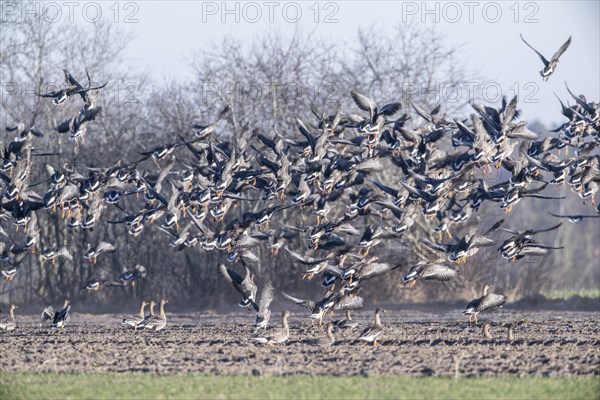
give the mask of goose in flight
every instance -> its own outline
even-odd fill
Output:
[[[539,72],[544,81],[547,81],[550,76],[555,70],[560,57],[567,49],[571,42],[571,35],[567,40],[552,57],[549,61],[538,51],[527,42],[521,34],[520,37],[524,43],[535,52],[544,64],[544,68]]]

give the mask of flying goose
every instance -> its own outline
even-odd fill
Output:
[[[596,218],[600,218],[600,215],[581,215],[577,214],[565,215],[557,214],[550,212],[547,213],[553,216],[553,217],[560,218],[567,218],[571,223],[575,224],[580,222],[584,220],[585,219],[590,218],[594,219]]]
[[[116,249],[114,245],[110,243],[104,241],[100,241],[94,248],[88,243],[88,249],[84,255],[84,258],[90,260],[91,264],[95,264],[100,254],[104,252],[108,252],[112,253],[116,251]]]
[[[319,325],[322,326],[322,320],[326,313],[326,312],[331,311],[332,316],[334,310],[353,310],[362,309],[364,306],[364,299],[361,297],[356,295],[356,292],[346,292],[343,287],[340,291],[336,292],[329,291],[320,301],[314,302],[316,301],[305,300],[294,297],[282,291],[282,295],[288,300],[312,311],[310,317],[313,323],[318,319],[319,321]]]
[[[429,263],[425,261],[420,261],[419,263],[412,267],[408,273],[403,277],[402,281],[405,286],[414,286],[418,280],[427,280],[448,281],[453,279],[458,275],[457,271],[444,265],[433,263]]]
[[[544,65],[544,68],[539,72],[544,81],[547,81],[550,76],[555,70],[560,57],[566,51],[569,46],[571,42],[571,35],[567,40],[552,57],[549,61],[538,51],[529,44],[524,38],[522,34],[520,36],[523,42],[536,53]]]
[[[242,295],[242,299],[239,304],[240,307],[246,307],[250,310],[251,307],[255,309],[258,313],[259,308],[255,301],[256,299],[257,287],[254,281],[255,275],[244,262],[245,274],[243,278],[233,270],[226,268],[224,264],[219,264],[219,270],[222,276]]]

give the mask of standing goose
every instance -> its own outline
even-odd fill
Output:
[[[567,49],[569,47],[571,40],[571,35],[567,40],[552,57],[550,61],[549,61],[538,51],[534,48],[526,41],[522,35],[519,35],[524,43],[535,52],[544,64],[544,68],[539,72],[544,81],[547,81],[551,74],[554,72],[560,57]]]
[[[336,340],[336,339],[333,333],[335,328],[334,323],[333,321],[329,321],[326,327],[326,334],[328,342],[327,344],[330,345],[334,344]]]
[[[491,333],[491,326],[488,322],[483,325],[482,334],[486,339],[492,339],[494,338],[492,334]]]
[[[14,309],[18,309],[18,306],[11,304],[9,308],[9,317],[0,320],[0,330],[6,331],[10,331],[14,330],[16,326],[14,314]]]
[[[141,322],[144,321],[145,317],[145,307],[150,304],[144,300],[141,304],[141,307],[139,315],[132,315],[127,317],[123,319],[123,324],[127,325],[137,330],[138,327]]]
[[[253,339],[259,343],[269,345],[285,343],[289,338],[289,331],[288,318],[291,313],[287,310],[282,313],[282,324],[280,328],[274,330],[270,335],[266,335],[262,337],[257,337]]]
[[[352,329],[357,327],[358,326],[358,322],[354,321],[351,316],[351,310],[346,310],[345,317],[345,319],[338,320],[334,320],[333,323],[334,327],[338,329]]]
[[[154,307],[155,309],[156,304],[157,303],[152,300],[149,304],[149,315],[142,320],[142,321],[138,323],[137,327],[139,328],[143,328],[146,322],[148,322],[154,318],[155,318]]]
[[[164,309],[164,305],[168,303],[168,300],[162,298],[158,306],[160,311],[159,316],[156,316],[147,318],[141,323],[138,326],[146,329],[150,329],[155,331],[159,331],[165,327],[167,323],[166,315]]]
[[[375,321],[374,325],[369,326],[363,330],[358,339],[373,343],[373,347],[376,347],[377,339],[383,334],[384,330],[380,320],[380,314],[386,311],[381,308],[377,308],[375,312]]]
[[[417,280],[426,280],[449,281],[453,279],[457,276],[458,272],[455,270],[446,266],[435,263],[429,263],[421,260],[417,265],[413,266],[407,274],[402,279],[404,285],[411,287],[415,285]]]
[[[487,293],[492,286],[485,284],[483,288],[483,292],[481,297],[477,299],[471,301],[467,306],[463,314],[469,315],[469,325],[471,325],[472,320],[473,316],[475,320],[475,324],[477,324],[477,314],[481,312],[493,310],[502,307],[506,302],[505,296],[492,293]]]

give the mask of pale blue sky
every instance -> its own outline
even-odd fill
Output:
[[[195,51],[205,49],[229,35],[246,41],[270,30],[291,35],[297,29],[304,34],[313,32],[319,37],[338,41],[343,44],[354,41],[358,27],[367,28],[373,26],[393,27],[410,21],[430,25],[437,19],[437,28],[446,35],[448,44],[460,44],[465,63],[482,77],[498,83],[505,94],[510,95],[518,87],[524,119],[530,120],[538,119],[550,124],[561,122],[559,105],[552,92],[556,92],[563,100],[569,99],[563,81],[567,81],[574,93],[583,93],[590,99],[598,101],[600,97],[600,10],[598,1],[577,1],[495,2],[485,1],[427,2],[359,1],[311,2],[264,1],[236,3],[188,1],[137,1],[133,3],[121,2],[118,17],[113,2],[102,3],[104,17],[116,19],[118,24],[132,30],[136,37],[126,50],[128,57],[151,71],[154,77],[187,77],[190,72],[185,60]],[[571,46],[563,56],[556,71],[547,83],[537,74],[543,65],[536,55],[520,41],[519,32],[548,59],[569,36],[573,37]],[[138,22],[128,24],[123,23],[127,16]],[[224,6],[233,12],[224,13]],[[324,23],[328,16],[331,23]],[[524,102],[529,95],[531,101]]]

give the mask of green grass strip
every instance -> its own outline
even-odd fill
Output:
[[[433,377],[395,377],[391,376],[369,377],[345,377],[279,376],[275,377],[164,375],[125,373],[127,374],[91,374],[1,373],[0,378],[0,400],[17,399],[459,399],[598,399],[600,395],[600,377],[572,377],[560,378],[526,377],[447,378]]]

